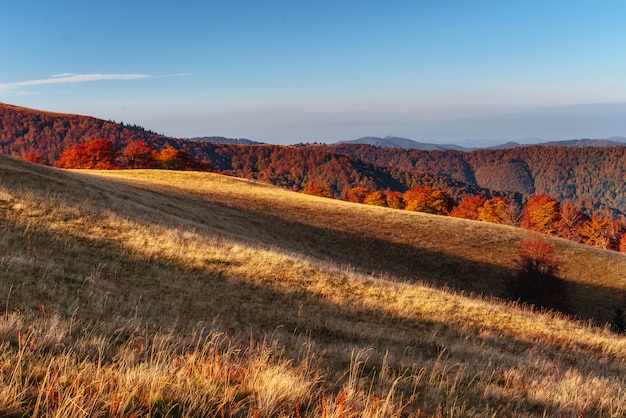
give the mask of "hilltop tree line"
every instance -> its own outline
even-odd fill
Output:
[[[607,249],[626,252],[626,224],[607,216],[587,215],[569,199],[561,202],[546,194],[532,196],[523,207],[500,196],[489,198],[482,195],[467,195],[458,201],[445,191],[436,188],[424,186],[415,186],[404,192],[374,190],[363,187],[353,187],[346,192],[346,200],[351,202],[455,217],[492,223],[516,226],[535,232],[564,238],[573,241]],[[334,197],[329,188],[309,183],[301,192],[322,197]]]
[[[56,167],[70,169],[97,169],[106,170],[127,168],[132,169],[149,169],[188,170],[205,171],[210,169],[210,165],[193,159],[185,152],[168,146],[159,151],[151,147],[143,140],[132,142],[123,149],[114,145],[112,141],[104,138],[94,140],[77,144],[63,151],[55,164]],[[27,156],[26,159],[35,162],[40,162],[36,156]]]

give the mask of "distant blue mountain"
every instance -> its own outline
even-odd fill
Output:
[[[590,146],[599,147],[624,146],[626,142],[626,138],[620,137],[612,137],[614,138],[600,139],[582,139],[572,140],[558,141],[554,141],[543,143],[540,145],[557,146],[567,146],[586,147]],[[616,140],[621,138],[621,141]]]
[[[626,138],[622,137],[612,137],[604,139],[578,139],[555,141],[540,142],[533,144],[526,143],[510,142],[490,147],[487,148],[491,149],[508,149],[527,146],[531,145],[550,146],[582,147],[603,147],[622,146],[626,145]]]
[[[260,142],[254,141],[248,139],[240,138],[229,138],[217,136],[209,136],[207,137],[199,137],[189,138],[192,140],[220,144],[224,144],[247,145],[260,145],[264,143]]]
[[[435,144],[418,142],[410,139],[392,136],[387,136],[383,138],[375,137],[364,137],[353,140],[341,141],[338,144],[364,144],[392,148],[416,149],[428,151],[435,150],[469,150],[466,148],[451,144]]]
[[[617,136],[608,138],[598,139],[577,139],[557,141],[546,141],[540,138],[526,138],[514,141],[510,141],[491,146],[487,145],[475,146],[480,143],[486,144],[487,140],[464,140],[463,143],[471,146],[461,146],[453,144],[437,144],[420,142],[410,139],[392,136],[387,136],[383,138],[375,137],[364,137],[353,140],[341,141],[337,144],[363,144],[391,148],[416,149],[427,151],[438,150],[450,150],[469,151],[482,148],[493,149],[509,149],[533,145],[548,146],[592,147],[601,147],[622,146],[626,145],[626,137]]]

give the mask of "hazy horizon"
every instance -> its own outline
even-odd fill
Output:
[[[626,12],[626,4],[616,1],[531,1],[512,4],[490,1],[469,4],[461,1],[428,2],[398,1],[388,5],[373,1],[319,2],[304,4],[275,0],[261,3],[196,1],[179,4],[157,1],[122,2],[118,0],[91,6],[74,0],[61,3],[36,1],[4,2],[0,5],[0,101],[43,110],[82,114],[134,124],[174,137],[219,136],[250,139],[267,143],[334,142],[368,136],[398,136],[422,142],[461,144],[466,140],[511,141],[534,137],[545,141],[626,136],[626,59],[622,50],[626,40],[626,29],[621,21]]]

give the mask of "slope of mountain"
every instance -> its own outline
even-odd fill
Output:
[[[431,150],[444,150],[448,149],[463,150],[465,148],[451,144],[439,144],[423,143],[410,139],[392,136],[387,136],[383,138],[375,137],[364,137],[353,140],[341,141],[337,144],[365,144],[375,146],[394,148],[413,149],[417,149],[430,151]]]
[[[343,416],[347,411],[365,417],[449,414],[482,417],[513,413],[519,416],[619,416],[625,413],[626,340],[603,329],[476,295],[496,290],[514,266],[515,248],[524,232],[509,227],[367,206],[308,196],[262,184],[210,173],[143,171],[71,172],[32,164],[0,155],[0,296],[5,314],[0,317],[0,335],[3,339],[1,415],[110,416]],[[557,240],[557,253],[564,261],[564,276],[572,283],[575,305],[585,317],[608,318],[624,296],[626,256]],[[425,283],[452,286],[476,291],[473,295],[440,290]]]
[[[622,143],[626,143],[626,137],[618,136],[612,136],[614,137],[604,138],[604,139],[615,142]]]
[[[435,187],[446,191],[455,198],[468,194],[479,194],[487,196],[505,196],[512,200],[521,200],[521,196],[513,192],[502,192],[479,187],[445,175],[431,174],[425,171],[408,170],[399,170],[392,167],[384,168],[343,155],[321,145],[313,146],[287,146],[269,145],[245,147],[231,145],[203,144],[180,141],[177,145],[197,158],[208,159],[216,170],[231,175],[263,181],[290,189],[301,190],[309,184],[330,188],[336,196],[345,197],[348,190],[354,187],[363,187],[374,190],[393,190],[402,192],[416,185]]]
[[[447,175],[457,180],[487,188],[497,188],[526,194],[532,190],[538,194],[548,194],[560,200],[567,199],[583,202],[593,202],[597,210],[601,206],[615,209],[626,214],[626,147],[549,147],[537,145],[496,150],[490,149],[475,150],[470,152],[405,150],[390,148],[379,148],[366,145],[355,145],[342,144],[327,147],[330,151],[349,156],[382,167],[392,167],[407,171],[421,171],[443,176]]]
[[[124,146],[133,141],[144,140],[148,142],[162,143],[165,137],[146,130],[141,127],[133,125],[129,126],[87,116],[64,114],[36,110],[0,103],[0,152],[20,157],[34,154],[52,163],[56,161],[62,151],[78,143],[99,138],[109,138],[118,146]]]

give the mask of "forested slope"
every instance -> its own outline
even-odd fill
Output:
[[[51,163],[57,160],[62,151],[77,143],[100,138],[107,138],[120,148],[142,139],[159,151],[169,146],[187,152],[192,158],[209,164],[216,170],[237,176],[261,180],[292,189],[301,189],[311,184],[330,188],[336,196],[343,197],[349,188],[362,187],[373,189],[402,191],[417,185],[434,187],[445,190],[457,199],[465,194],[502,195],[512,200],[520,200],[522,195],[547,194],[559,200],[571,200],[584,207],[590,212],[611,208],[626,213],[626,147],[576,147],[532,146],[498,150],[452,151],[424,151],[412,149],[384,148],[365,145],[343,144],[332,145],[302,144],[297,146],[257,145],[252,146],[217,144],[162,136],[136,125],[125,125],[85,116],[58,114],[0,104],[0,152],[20,157],[32,155]]]
[[[509,190],[526,194],[548,194],[559,200],[572,200],[585,205],[597,208],[601,205],[626,212],[626,147],[575,147],[533,146],[499,150],[476,150],[471,152],[402,150],[390,148],[382,148],[363,145],[336,145],[328,147],[335,152],[350,156],[379,166],[399,168],[405,170],[418,170],[440,175],[448,175],[455,179],[482,187],[500,190]]]

